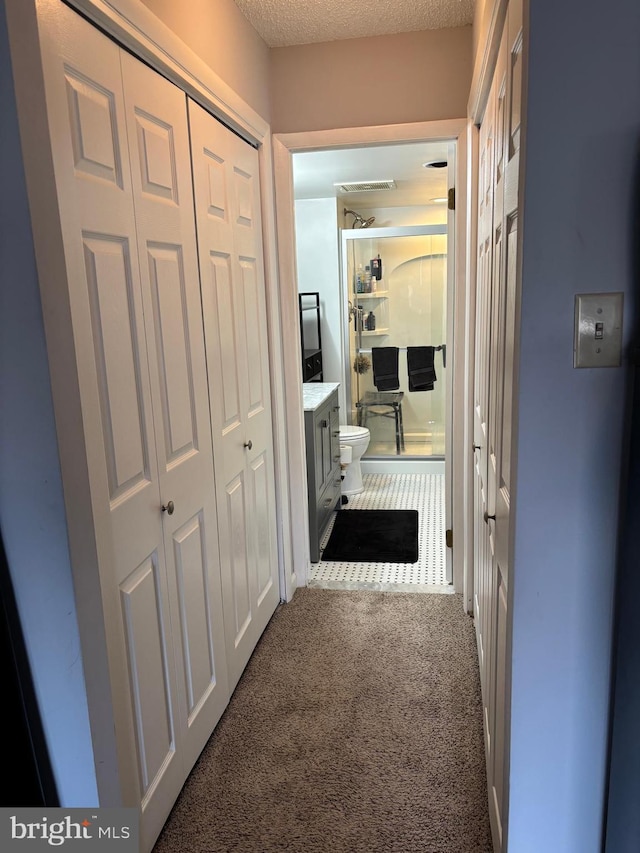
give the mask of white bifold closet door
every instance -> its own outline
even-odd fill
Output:
[[[117,776],[108,805],[140,806],[143,850],[150,850],[187,776],[227,704],[231,691],[279,600],[275,538],[275,498],[256,151],[198,108],[196,173],[206,174],[197,196],[200,222],[229,220],[224,243],[201,234],[209,378],[207,372],[195,222],[186,94],[123,50],[62,3],[53,22],[54,37],[42,41],[47,107],[76,362],[69,366],[69,394],[77,395],[82,406],[82,440],[77,447],[77,464],[89,484],[94,529],[75,530],[70,507],[70,543],[76,570],[99,572],[103,622],[95,626],[106,647],[117,753]],[[93,649],[84,645],[85,665],[90,667]],[[214,446],[218,476],[214,481]]]
[[[226,668],[210,422],[192,192],[186,101],[182,92],[132,56],[121,51],[141,288],[144,314],[162,523],[171,621],[171,632],[178,684],[178,712],[184,763],[191,768],[227,703],[229,691]],[[158,704],[148,709],[157,716]]]
[[[267,330],[260,204],[258,152],[193,102],[189,101],[197,228],[215,460],[228,669],[231,688],[235,686],[259,638],[279,601],[275,508],[275,488]]]

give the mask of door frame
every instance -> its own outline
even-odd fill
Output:
[[[306,509],[307,504],[302,385],[298,348],[297,285],[295,243],[293,169],[293,153],[400,143],[454,140],[457,148],[456,167],[456,195],[454,260],[455,268],[454,301],[455,333],[451,346],[453,373],[452,418],[452,480],[451,487],[452,527],[457,545],[453,551],[453,582],[455,591],[464,595],[463,607],[469,612],[472,600],[472,559],[466,558],[467,520],[465,514],[465,435],[468,417],[465,394],[466,349],[464,331],[467,325],[467,244],[469,187],[468,182],[468,122],[466,118],[396,125],[361,127],[273,135],[273,142],[278,254],[280,276],[280,311],[284,326],[291,331],[282,342],[284,378],[287,389],[287,413],[289,437],[288,453],[305,476],[290,480],[292,539],[295,565],[300,569],[296,578],[298,585],[306,585],[310,565]]]

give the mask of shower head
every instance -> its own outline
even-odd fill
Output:
[[[375,220],[375,217],[373,216],[365,220],[361,215],[354,211],[344,208],[344,215],[351,214],[354,218],[352,228],[366,228],[371,226]]]

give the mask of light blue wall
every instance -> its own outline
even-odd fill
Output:
[[[515,555],[513,570],[513,660],[509,848],[510,853],[595,853],[600,850],[605,797],[613,599],[616,562],[626,368],[577,370],[572,367],[574,294],[582,292],[625,291],[625,343],[629,342],[633,305],[633,197],[640,128],[640,5],[637,0],[614,0],[605,6],[580,0],[530,2],[529,84],[527,114],[523,227],[522,317],[518,408],[519,435]]]
[[[0,499],[0,524],[60,801],[67,807],[97,805],[97,793],[78,629],[69,558],[65,516],[40,301],[20,147],[8,48],[4,3],[0,0],[0,245]]]

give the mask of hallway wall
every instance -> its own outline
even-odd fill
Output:
[[[526,120],[520,370],[518,398],[518,441],[514,563],[509,851],[530,853],[596,853],[600,851],[607,766],[608,701],[610,688],[614,582],[616,565],[626,368],[573,369],[574,294],[586,292],[621,291],[625,293],[625,346],[629,342],[634,310],[634,181],[640,136],[640,66],[636,55],[640,32],[640,6],[636,0],[614,0],[607,10],[577,0],[529,2],[529,72]]]
[[[232,0],[189,0],[188,4],[167,0],[141,0],[144,4],[199,56],[202,60],[264,119],[270,121],[269,69],[270,51],[265,43]]]
[[[371,126],[465,117],[472,70],[472,27],[461,27],[271,49],[271,85],[272,129],[274,133],[323,130],[333,128]]]
[[[0,528],[48,748],[60,801],[63,806],[89,806],[98,804],[84,677],[69,554],[64,503],[43,322],[22,159],[7,36],[4,0],[0,0],[0,112],[3,118],[0,142],[0,313]]]

